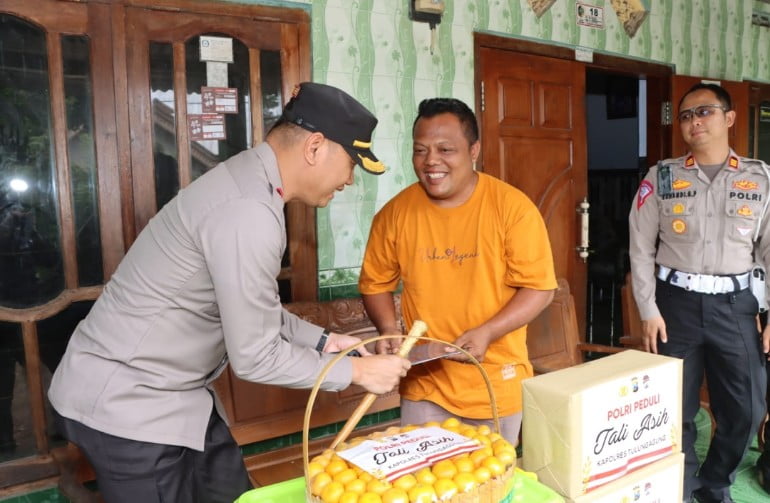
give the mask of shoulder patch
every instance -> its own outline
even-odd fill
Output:
[[[649,196],[653,194],[654,190],[652,185],[649,181],[645,180],[641,182],[638,192],[637,203],[637,209],[641,208]]]

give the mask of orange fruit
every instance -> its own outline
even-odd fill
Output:
[[[513,452],[507,450],[503,450],[495,454],[496,456],[505,466],[509,466],[513,464],[516,458],[515,451]]]
[[[367,483],[367,492],[371,492],[379,495],[382,494],[392,486],[386,481],[377,479],[373,479]]]
[[[461,472],[456,475],[453,480],[457,487],[459,492],[463,493],[467,493],[472,491],[479,485],[476,480],[475,476],[471,473],[467,473]]]
[[[324,467],[327,465],[330,459],[330,456],[320,455],[318,455],[311,459],[310,463],[315,463],[319,464]]]
[[[504,465],[500,461],[496,456],[490,456],[483,461],[482,465],[490,470],[492,476],[497,476],[502,475],[505,471]]]
[[[457,468],[452,461],[448,459],[444,459],[439,461],[432,466],[431,470],[436,477],[440,479],[442,478],[451,479],[458,472]]]
[[[347,469],[348,469],[348,464],[343,460],[339,458],[335,459],[332,459],[326,467],[325,470],[329,475],[333,476]]]
[[[461,457],[454,460],[454,464],[457,469],[458,473],[468,473],[472,472],[475,468],[474,462],[468,455]]]
[[[406,490],[399,488],[394,487],[389,489],[381,495],[382,503],[410,503],[408,494]]]
[[[371,492],[367,492],[359,496],[358,503],[382,503],[382,499],[380,495],[376,493]]]
[[[486,466],[481,466],[476,469],[473,474],[476,480],[479,485],[486,483],[492,476],[491,471]]]
[[[395,488],[399,488],[408,491],[409,489],[417,484],[417,480],[414,474],[407,474],[400,477],[392,482],[392,486]]]
[[[350,468],[347,468],[333,475],[333,481],[337,481],[343,484],[343,486],[348,484],[350,482],[357,479],[358,477],[354,469]]]
[[[450,417],[446,419],[441,423],[441,427],[446,429],[451,428],[459,428],[461,424],[460,420],[458,418],[454,417]]]
[[[315,476],[312,480],[311,485],[311,493],[315,495],[320,496],[325,486],[332,482],[331,476],[325,472],[321,472]]]
[[[420,484],[432,486],[437,479],[436,475],[432,472],[430,467],[426,467],[419,470],[415,473],[415,477],[418,483]]]
[[[430,421],[423,424],[425,425],[421,426],[427,428],[430,427],[439,427],[442,425],[437,421]]]
[[[323,489],[321,493],[321,498],[324,503],[338,503],[342,495],[345,491],[342,483],[336,481],[332,481],[327,484]]]
[[[412,431],[420,427],[421,426],[415,425],[406,425],[401,428],[401,431],[405,433],[411,431]]]
[[[474,465],[478,467],[482,464],[483,460],[493,454],[492,449],[488,447],[484,447],[476,450],[470,453],[470,458],[474,463]]]
[[[493,432],[492,431],[490,427],[488,425],[482,424],[477,427],[477,430],[479,434],[484,435],[488,435]]]
[[[440,478],[434,483],[434,487],[437,497],[441,500],[449,499],[458,493],[458,488],[455,482],[451,479],[444,478]]]
[[[308,463],[306,476],[311,480],[319,473],[324,471],[324,465],[316,461],[312,461]]]
[[[412,488],[408,491],[409,499],[411,503],[432,503],[436,495],[434,488],[426,485],[418,484]]]
[[[355,492],[347,491],[345,491],[340,498],[338,503],[358,503],[359,498],[359,494]]]
[[[346,484],[345,487],[346,492],[353,492],[359,494],[366,492],[367,482],[359,478],[351,481]]]

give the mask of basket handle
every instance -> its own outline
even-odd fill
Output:
[[[315,400],[320,389],[320,385],[336,363],[346,356],[350,352],[371,342],[389,339],[404,338],[404,335],[380,335],[357,343],[342,351],[329,361],[320,374],[309,396],[303,422],[302,443],[303,465],[307,494],[310,494],[310,486],[311,482],[307,476],[309,460],[309,440],[310,418]],[[483,378],[488,391],[495,429],[499,434],[500,430],[499,419],[494,392],[490,380],[486,371],[477,359],[470,353],[463,348],[452,343],[436,339],[424,337],[414,337],[414,340],[408,348],[404,357],[418,339],[427,340],[440,343],[458,350],[466,356],[476,365]],[[350,431],[343,438],[340,432],[335,440],[344,441]],[[354,428],[360,418],[360,416],[350,429]],[[366,406],[368,410],[371,402]],[[346,426],[352,421],[349,420]],[[406,340],[404,344],[410,341]]]
[[[345,424],[331,444],[329,448],[334,449],[338,444],[346,439],[364,415],[369,409],[378,395],[369,391],[364,397],[359,405]],[[406,358],[419,337],[423,337],[427,331],[427,324],[420,320],[416,320],[410,330],[405,341],[404,340],[396,354],[402,358]]]

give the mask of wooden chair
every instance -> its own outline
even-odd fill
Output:
[[[543,334],[538,337],[528,337],[527,344],[529,355],[535,374],[541,374],[573,366],[582,363],[588,353],[608,354],[623,351],[627,347],[616,347],[582,342],[579,332],[577,321],[574,298],[570,292],[567,280],[559,277],[557,290],[551,304],[534,320],[529,325],[536,328],[529,333]]]

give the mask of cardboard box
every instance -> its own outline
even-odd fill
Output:
[[[675,453],[651,464],[647,465],[593,491],[573,499],[567,499],[567,503],[612,503],[623,502],[646,503],[681,503],[683,499],[684,453]]]
[[[628,350],[584,364],[523,380],[523,409],[522,442],[524,469],[536,473],[540,481],[566,497],[575,498],[619,478],[640,467],[681,451],[681,408],[682,360],[634,350]]]

